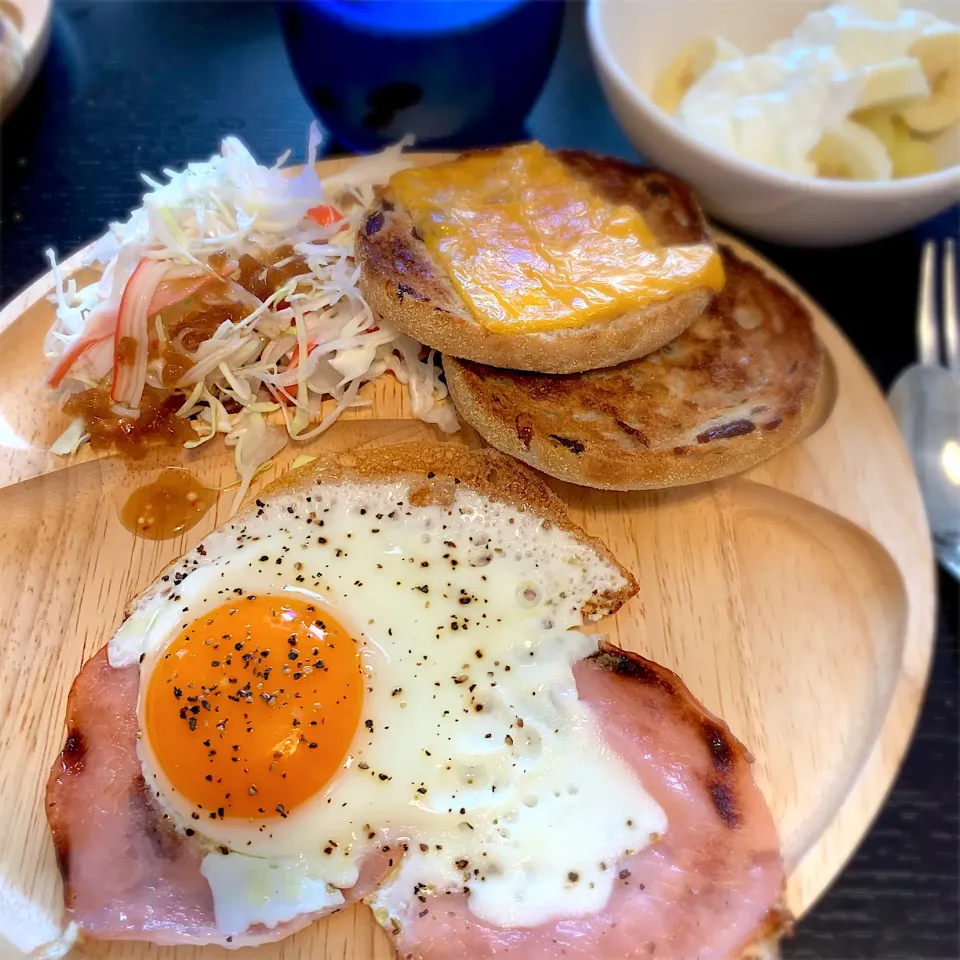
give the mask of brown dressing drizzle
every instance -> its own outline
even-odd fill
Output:
[[[169,396],[154,388],[145,386],[140,406],[140,414],[137,418],[118,416],[113,410],[108,388],[92,388],[70,396],[63,405],[63,411],[69,416],[82,418],[90,439],[91,448],[95,450],[114,450],[122,456],[133,459],[143,457],[149,448],[164,443],[173,445],[194,438],[196,434],[188,422],[175,414],[183,402],[181,397]]]
[[[120,518],[124,526],[138,537],[154,540],[171,539],[189,530],[196,525],[216,501],[219,492],[204,485],[185,469],[168,468],[155,480],[133,491],[121,509]]]
[[[240,256],[238,273],[234,278],[239,285],[263,301],[272,295],[291,278],[308,272],[306,261],[301,255],[295,255],[292,245],[283,245],[265,255],[263,261],[245,254]],[[284,264],[279,267],[274,264]]]
[[[158,444],[178,445],[197,436],[188,421],[175,415],[184,399],[146,385],[140,407],[140,415],[135,418],[120,416],[113,411],[108,386],[102,386],[71,395],[63,405],[63,412],[73,418],[82,418],[93,450],[114,450],[123,457],[137,459]],[[148,344],[148,361],[162,360],[160,379],[166,389],[175,387],[196,362],[192,354],[226,321],[237,323],[249,314],[249,307],[231,300],[227,283],[219,279],[204,287],[202,291],[168,307],[158,315],[166,342],[152,336]],[[309,272],[308,262],[288,244],[262,254],[259,259],[243,254],[233,281],[262,299],[266,299],[293,277]],[[121,364],[132,364],[136,358],[136,340],[124,336],[117,345],[116,358]],[[219,270],[228,260],[222,253],[210,257],[210,266]]]
[[[132,365],[136,359],[137,347],[137,342],[135,338],[125,336],[121,338],[116,346],[116,356],[121,364]]]

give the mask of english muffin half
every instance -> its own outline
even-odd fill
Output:
[[[681,335],[648,357],[614,367],[570,376],[549,376],[505,370],[444,356],[446,379],[459,414],[492,445],[557,478],[582,485],[619,490],[655,488],[696,483],[744,471],[781,450],[798,438],[816,415],[825,359],[807,310],[790,292],[727,248],[721,248],[728,282],[706,313]]]
[[[703,313],[724,276],[702,212],[689,189],[669,174],[578,151],[546,152],[538,143],[466,154],[454,161],[395,174],[367,212],[356,240],[361,290],[376,313],[403,332],[445,354],[501,367],[549,373],[568,373],[610,366],[648,354],[679,335]]]

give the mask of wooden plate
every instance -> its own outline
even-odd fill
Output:
[[[811,906],[842,867],[868,828],[895,777],[918,715],[932,650],[934,597],[932,552],[920,494],[893,419],[873,379],[846,339],[816,305],[806,300],[834,365],[835,403],[814,435],[742,476],[692,488],[628,494],[594,491],[551,481],[585,529],[604,540],[639,579],[642,592],[608,624],[612,638],[676,670],[710,709],[723,716],[756,757],[756,777],[778,821],[789,871],[788,904],[799,916]],[[130,491],[158,474],[161,457],[132,464],[89,456],[58,461],[43,449],[66,424],[38,383],[45,368],[40,345],[52,318],[49,276],[39,279],[0,314],[0,517],[0,615],[5,643],[0,669],[0,933],[22,955],[55,935],[62,905],[59,877],[44,817],[43,788],[50,765],[62,745],[66,694],[83,660],[105,643],[118,625],[123,607],[160,569],[228,516],[232,494],[226,491],[202,523],[183,538],[159,543],[135,538],[119,523],[118,507]],[[449,438],[411,418],[403,389],[391,377],[368,388],[373,403],[308,445],[287,447],[262,482],[267,482],[301,453],[426,437],[474,445],[483,444],[469,429]],[[245,957],[275,960],[387,960],[394,955],[365,907],[342,912],[277,945],[244,952]],[[165,960],[225,956],[215,948],[159,948],[138,944],[95,944],[84,955],[105,960]],[[201,479],[220,487],[233,481],[232,456],[210,444],[193,453],[167,452],[165,461],[185,462]],[[790,282],[740,243],[723,238],[790,288]]]
[[[0,0],[0,10],[9,17],[19,30],[24,50],[23,72],[16,86],[2,104],[2,118],[6,117],[20,101],[34,80],[43,60],[49,38],[52,18],[53,0]]]

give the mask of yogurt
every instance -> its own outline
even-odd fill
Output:
[[[851,133],[850,115],[856,111],[931,97],[931,89],[921,60],[910,52],[920,37],[937,31],[954,33],[957,28],[925,12],[900,8],[898,0],[857,0],[810,13],[788,38],[773,43],[764,53],[717,58],[683,95],[676,112],[677,120],[694,135],[714,147],[792,174],[816,175],[819,167],[810,154],[826,135],[847,136]],[[891,174],[881,150],[868,167],[878,179]],[[871,133],[858,127],[855,133],[860,142],[849,147],[869,151]],[[718,41],[727,52],[732,48],[726,41]]]

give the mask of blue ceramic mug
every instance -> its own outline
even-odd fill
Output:
[[[323,125],[343,145],[358,152],[375,149],[413,132],[419,146],[456,146],[501,143],[522,138],[522,124],[546,81],[557,46],[564,9],[563,0],[288,0],[277,5],[291,61],[302,91]]]

